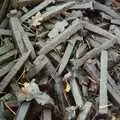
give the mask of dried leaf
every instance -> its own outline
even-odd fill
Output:
[[[68,120],[70,120],[75,119],[76,115],[76,113],[77,107],[73,106],[69,106],[71,107],[67,107],[66,110],[68,113]]]
[[[24,83],[23,85],[25,86],[21,88],[22,91],[26,96],[29,92],[29,83]]]
[[[69,72],[65,74],[63,78],[63,81],[66,81],[70,79],[72,75],[71,72]]]
[[[4,114],[5,113],[4,108],[3,102],[0,102],[0,120],[7,120],[7,119]]]
[[[39,22],[40,16],[41,18],[41,13],[39,12],[34,16],[32,18],[32,26],[34,26],[35,27],[40,25],[42,23]]]
[[[116,117],[114,116],[112,116],[112,120],[116,120]]]
[[[40,91],[38,85],[33,81],[29,82],[31,83],[26,83],[22,84],[25,86],[21,88],[21,92],[18,97],[18,100],[21,101],[26,101],[24,100],[29,101],[35,99],[38,103],[42,105],[49,104],[54,104],[54,103],[51,97],[45,93]]]
[[[65,90],[64,88],[65,92],[69,92],[71,89],[71,87],[69,83],[67,82],[66,82],[65,86]]]

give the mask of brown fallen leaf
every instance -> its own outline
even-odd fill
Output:
[[[40,25],[41,24],[39,20],[40,20],[41,16],[41,13],[39,12],[34,16],[32,18],[32,26],[34,26],[35,27]]]
[[[53,100],[49,95],[44,92],[40,91],[38,85],[36,84],[34,78],[31,82],[27,83],[27,82],[23,84],[23,87],[21,88],[21,92],[18,96],[18,101],[30,101],[34,99],[38,102],[38,104],[44,105],[47,104],[54,104]]]
[[[23,94],[27,95],[30,91],[29,83],[25,82],[23,85],[25,86],[20,89],[22,90]]]

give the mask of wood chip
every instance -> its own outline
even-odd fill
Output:
[[[75,10],[79,9],[83,10],[84,9],[89,9],[93,10],[94,6],[93,8],[93,1],[89,1],[91,2],[80,4],[76,4],[69,9],[77,9]]]
[[[22,40],[22,37],[17,25],[17,21],[15,20],[18,18],[12,17],[11,16],[9,23],[10,21],[11,28],[13,33],[14,39],[15,42],[13,43],[15,43],[17,48],[22,55],[26,50],[25,51],[25,46]]]
[[[10,52],[5,54],[0,57],[0,65],[5,64],[7,62],[8,62],[14,58],[16,58],[17,52],[16,50],[11,50]]]
[[[52,30],[49,32],[48,37],[51,39],[55,38],[55,37],[64,31],[66,26],[68,25],[68,22],[66,20],[62,20],[64,21],[57,22]],[[61,28],[61,26],[62,26],[62,27]]]
[[[7,74],[14,65],[16,63],[16,59],[15,61],[13,61],[9,63],[0,69],[0,78]]]
[[[82,26],[78,18],[77,20],[73,21],[72,25],[69,26],[64,32],[59,35],[48,44],[43,47],[40,51],[39,54],[46,54],[56,47],[58,45],[63,42],[65,42],[68,38],[69,40],[69,37],[73,35],[75,33],[82,28]],[[39,61],[39,56],[38,56],[35,61]]]
[[[57,6],[53,9],[52,10],[45,13],[41,15],[42,16],[37,19],[39,20],[35,20],[39,22],[40,21],[41,22],[46,21],[58,14],[62,13],[61,12],[66,10],[73,5],[74,5],[75,2],[70,2],[66,3],[62,5]]]
[[[76,35],[74,38],[73,36],[69,42],[64,54],[62,59],[60,63],[60,66],[58,72],[60,74],[63,72],[70,58],[72,52],[75,44],[78,38]]]
[[[76,106],[79,106],[81,108],[83,105],[84,104],[81,92],[79,87],[77,83],[75,78],[76,74],[77,71],[75,70],[77,70],[75,65],[74,68],[73,78],[70,83],[71,87],[71,90],[76,104]]]
[[[112,17],[116,19],[120,19],[120,17],[115,11],[108,7],[104,5],[99,3],[100,2],[95,2],[94,0],[94,8],[95,10],[99,10],[104,12]]]
[[[104,50],[105,50],[113,46],[116,42],[116,40],[109,40],[111,41],[107,41],[99,47],[97,48],[95,48],[90,51],[84,55],[81,59],[77,60],[78,66],[82,66],[87,60],[95,57],[100,54],[101,51]]]
[[[83,111],[79,114],[78,119],[79,120],[87,120],[89,117],[89,115],[92,109],[92,103],[90,102],[86,102],[84,106],[83,107]]]
[[[18,18],[14,17],[13,17],[9,19],[11,20],[10,21],[13,31],[13,33],[15,37],[15,39],[17,43],[19,49],[22,55],[23,52],[25,52],[25,46],[28,52],[29,49],[31,52],[30,56],[32,60],[34,60],[36,56],[35,51],[29,39],[22,26],[21,25],[21,24]],[[14,22],[16,23],[13,23]]]
[[[95,25],[89,23],[85,21],[81,21],[83,24],[85,29],[86,29],[93,32],[105,37],[109,39],[115,39],[116,38],[117,40],[117,37],[109,32]]]
[[[50,109],[47,109],[43,110],[43,120],[52,120],[52,111]]]
[[[100,83],[100,95],[99,110],[99,114],[102,114],[107,115],[108,113],[108,108],[107,107],[103,108],[100,107],[107,106],[108,105],[108,101],[107,88],[107,83],[108,85],[107,81],[108,77],[107,71],[108,63],[108,55],[107,51],[102,51],[101,56],[101,68]]]
[[[26,116],[26,114],[30,105],[30,102],[26,102],[22,103],[22,104],[19,109],[15,118],[17,120],[24,120]]]
[[[34,66],[27,74],[28,79],[30,79],[30,80],[34,77],[44,68],[48,61],[47,61],[46,57],[41,55],[40,60],[37,64],[37,62],[34,62]]]
[[[1,47],[0,48],[0,56],[7,53],[8,52],[13,49],[14,49],[14,47],[12,43],[8,42],[8,43]]]
[[[35,7],[31,10],[25,14],[20,18],[21,22],[23,22],[38,12],[46,7],[54,1],[52,0],[46,0],[44,1]]]

